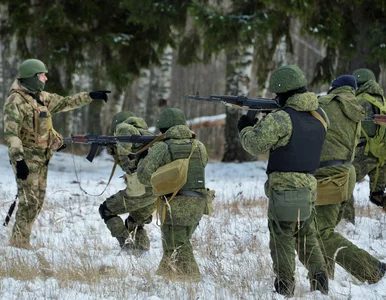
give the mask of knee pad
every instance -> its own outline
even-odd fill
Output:
[[[112,214],[112,213],[107,207],[106,201],[105,201],[100,205],[99,209],[99,213],[101,217],[104,221],[106,223],[108,223],[106,222],[117,215]]]

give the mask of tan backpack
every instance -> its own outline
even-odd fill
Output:
[[[160,167],[152,174],[151,179],[153,194],[157,196],[173,194],[172,198],[176,195],[181,188],[186,184],[187,180],[188,168],[190,159],[194,151],[197,146],[197,142],[195,139],[192,144],[192,149],[188,158],[175,160],[165,165]]]

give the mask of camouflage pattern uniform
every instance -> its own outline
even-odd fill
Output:
[[[143,226],[152,222],[152,214],[156,208],[156,197],[153,195],[151,187],[145,187],[141,188],[137,179],[137,167],[138,161],[134,154],[144,146],[140,144],[123,143],[119,143],[113,148],[113,152],[117,155],[119,165],[126,173],[125,181],[127,185],[127,188],[118,192],[110,197],[101,205],[99,210],[102,218],[110,231],[112,236],[116,237],[122,249],[128,250],[132,249],[141,250],[149,250],[150,246],[150,241]],[[143,119],[136,117],[132,115],[119,124],[116,124],[115,128],[114,135],[154,135],[147,130],[147,125]],[[122,218],[118,215],[128,213],[130,213],[124,224]],[[132,241],[127,240],[131,234]]]
[[[362,180],[367,174],[370,179],[370,199],[373,203],[382,207],[386,207],[386,196],[383,194],[386,186],[386,165],[379,166],[378,171],[378,177],[376,181],[377,166],[379,162],[378,158],[369,153],[365,155],[366,137],[362,134],[360,141],[356,150],[355,158],[353,163],[355,167],[357,181]],[[368,94],[370,95],[381,103],[383,103],[382,96],[383,98],[384,93],[380,85],[373,80],[369,80],[359,87],[356,93],[358,100],[365,110],[365,118],[370,118],[374,114],[379,113],[379,109],[364,98],[364,94]],[[368,120],[366,120],[361,123],[363,128],[369,137],[373,137],[379,126]],[[386,143],[386,135],[382,141]]]
[[[193,153],[189,163],[188,180],[177,195],[167,206],[164,200],[160,201],[160,218],[162,218],[162,211],[166,210],[166,214],[161,227],[163,251],[163,256],[156,273],[170,279],[182,280],[186,279],[196,281],[201,279],[200,271],[193,253],[193,248],[190,240],[204,212],[206,205],[206,198],[202,196],[206,193],[204,178],[204,169],[208,161],[208,158],[205,146],[201,142],[197,141],[197,146]],[[194,136],[193,132],[185,125],[185,118],[183,115],[183,121],[175,123],[180,125],[171,126],[166,132],[161,127],[157,126],[164,134],[164,140],[155,144],[150,148],[147,156],[138,164],[138,177],[140,181],[147,186],[151,186],[151,176],[158,168],[171,162],[178,158],[183,158],[187,158],[192,148],[192,140]],[[180,111],[181,115],[183,112],[174,108],[165,108],[160,115],[159,122],[161,122],[161,117],[171,112]],[[197,184],[203,188],[187,188],[187,186],[197,186]],[[165,197],[170,199],[170,194]],[[190,192],[193,195],[185,195]],[[184,150],[181,154],[181,148]]]
[[[18,80],[15,80],[11,88],[9,97],[6,99],[4,107],[4,135],[9,148],[9,157],[16,176],[16,161],[24,159],[29,169],[29,174],[26,180],[16,179],[17,184],[19,201],[15,224],[13,228],[10,244],[17,247],[30,248],[30,236],[33,224],[41,209],[44,201],[46,191],[48,163],[53,155],[54,150],[58,145],[54,147],[55,139],[54,131],[48,129],[51,125],[51,115],[57,113],[66,111],[86,105],[92,101],[88,93],[84,92],[65,97],[43,91],[37,94],[20,85]],[[37,117],[36,112],[44,111],[43,117]],[[36,127],[33,126],[38,124],[40,125]]]
[[[323,149],[321,158],[321,162],[331,162],[345,161],[345,164],[338,164],[334,166],[328,166],[318,169],[315,175],[317,179],[321,179],[338,174],[345,173],[349,173],[349,194],[352,194],[355,186],[355,170],[352,164],[356,145],[360,135],[360,122],[363,118],[364,114],[364,110],[355,97],[355,92],[353,88],[349,86],[342,86],[334,89],[325,96],[319,97],[319,104],[326,112],[330,121],[330,125],[327,132],[326,139]],[[324,205],[316,205],[316,218],[317,226],[320,236],[320,243],[327,265],[328,274],[330,279],[334,278],[335,259],[338,264],[359,280],[374,283],[380,280],[383,275],[380,269],[380,262],[375,258],[365,251],[359,248],[352,243],[335,230],[336,225],[340,222],[342,211],[346,201],[340,203]]]
[[[304,202],[309,201],[312,208],[311,216],[300,223],[300,230],[297,221],[280,221],[271,213],[268,214],[270,237],[270,248],[274,271],[276,275],[275,284],[276,291],[287,296],[293,296],[295,281],[295,247],[297,251],[299,259],[308,270],[308,276],[310,280],[316,279],[317,274],[326,273],[326,265],[317,238],[314,217],[314,205],[316,198],[316,189],[317,183],[315,178],[312,174],[296,172],[279,172],[275,171],[267,175],[268,179],[265,184],[265,191],[267,196],[270,197],[270,191],[274,190],[279,191],[292,191],[307,188],[311,191],[311,199],[304,199]],[[290,141],[293,130],[292,122],[289,114],[281,109],[270,113],[263,119],[253,126],[247,126],[240,131],[240,136],[241,142],[245,150],[254,155],[262,154],[286,146]],[[290,107],[297,111],[312,111],[318,109],[318,102],[315,94],[308,92],[299,94],[295,94],[288,98],[284,107]],[[296,87],[297,88],[304,86],[305,81]]]

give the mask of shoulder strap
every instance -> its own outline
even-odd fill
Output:
[[[363,93],[362,96],[362,97],[373,105],[379,108],[381,112],[382,113],[386,113],[385,99],[386,98],[382,96],[382,99],[383,103],[381,103],[374,98],[374,97],[367,93]]]
[[[323,117],[315,110],[311,111],[310,112],[312,116],[313,116],[321,122],[327,132],[327,124]]]

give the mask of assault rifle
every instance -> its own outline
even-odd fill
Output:
[[[71,135],[71,137],[63,139],[64,144],[71,143],[91,144],[91,148],[86,158],[88,161],[92,162],[96,155],[97,151],[100,146],[105,146],[112,145],[118,143],[136,143],[146,145],[150,143],[155,140],[158,136],[152,136],[130,135],[113,136],[93,135]]]
[[[248,110],[247,117],[252,120],[255,118],[256,111],[272,111],[281,107],[275,99],[267,98],[250,98],[243,96],[219,95],[211,95],[208,97],[200,97],[198,91],[195,95],[185,95],[185,99],[213,102],[214,103],[221,103],[227,106],[230,106],[236,108]]]

